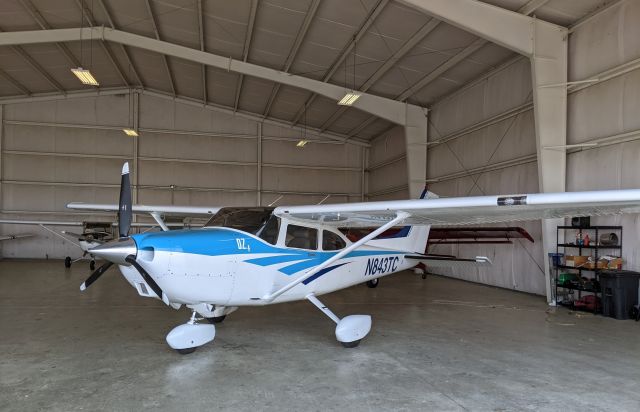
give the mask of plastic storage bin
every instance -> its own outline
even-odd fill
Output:
[[[549,260],[549,264],[550,268],[554,268],[556,267],[564,264],[564,253],[548,253]]]
[[[638,292],[640,273],[631,271],[617,270],[615,271],[602,271],[599,276],[602,295],[602,315],[618,319],[629,319],[630,315],[630,311],[638,302]]]

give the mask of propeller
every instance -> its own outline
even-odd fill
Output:
[[[132,203],[131,188],[129,174],[129,166],[128,162],[123,165],[121,179],[118,215],[118,223],[119,239],[110,241],[95,248],[89,251],[98,256],[101,256],[109,260],[90,275],[87,279],[80,287],[82,292],[93,283],[115,263],[120,264],[127,263],[134,267],[158,297],[159,297],[169,306],[169,300],[160,287],[147,271],[136,261],[136,245],[134,240],[128,237],[129,232],[132,220]]]
[[[96,270],[85,280],[80,287],[80,290],[83,291],[93,283],[104,273],[114,264],[111,262],[106,262],[106,263],[102,265]]]
[[[128,162],[125,162],[122,169],[119,204],[118,221],[119,237],[122,238],[127,237],[130,229],[132,218],[132,200],[129,173],[129,166]]]
[[[118,217],[119,238],[127,237],[131,225],[132,217],[131,204],[132,206],[131,189],[129,175],[129,166],[128,162],[125,162],[122,169]],[[91,274],[80,287],[80,290],[83,291],[93,283],[113,265],[113,262],[108,261]]]

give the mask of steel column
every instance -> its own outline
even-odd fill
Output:
[[[566,178],[566,151],[544,150],[544,146],[562,146],[566,144],[567,98],[568,30],[563,27],[518,13],[475,0],[400,0],[403,2],[469,32],[526,56],[531,60],[538,165],[539,187],[541,192],[561,192],[565,190]],[[543,248],[545,252],[555,251],[555,228],[558,220],[544,220],[543,225]],[[550,276],[547,258],[544,260],[548,300],[551,300]]]
[[[427,155],[428,122],[426,109],[417,108],[414,106],[407,106],[407,113],[406,124],[404,128],[406,152],[406,160],[409,194],[410,198],[418,199],[424,187],[426,179]]]
[[[261,122],[257,122],[257,161],[256,165],[257,171],[257,206],[261,206],[262,198],[261,200],[262,190],[262,132],[263,126]]]

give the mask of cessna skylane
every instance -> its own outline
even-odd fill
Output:
[[[479,256],[469,260],[424,254],[431,225],[449,226],[478,225],[537,219],[640,212],[640,190],[622,190],[409,200],[299,206],[222,208],[201,228],[129,235],[132,218],[132,208],[128,163],[122,169],[118,222],[119,238],[90,249],[90,253],[107,260],[79,287],[83,292],[115,263],[139,295],[158,299],[176,310],[184,305],[192,311],[189,321],[172,329],[166,337],[168,345],[180,353],[188,353],[215,339],[215,324],[240,306],[259,306],[307,299],[336,324],[335,337],[344,347],[356,347],[371,330],[372,321],[369,315],[360,314],[339,317],[319,300],[318,296],[411,268],[421,262],[429,266],[480,266],[492,264],[488,258]],[[348,227],[377,227],[372,232],[354,242],[350,240],[338,229]],[[67,207],[78,210],[110,210],[104,205],[70,203]],[[393,237],[379,237],[395,225],[403,227]],[[170,206],[175,211],[181,207]]]

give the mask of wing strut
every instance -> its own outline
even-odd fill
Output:
[[[159,212],[150,212],[149,214],[151,215],[161,228],[164,231],[169,231],[169,229],[163,220]]]
[[[347,247],[321,264],[315,267],[300,277],[284,286],[278,290],[268,295],[266,295],[261,299],[269,302],[273,301],[276,298],[317,273],[361,246],[372,239],[376,237],[390,228],[399,224],[411,215],[410,214],[402,211],[398,211],[395,218],[391,220],[361,239]]]

